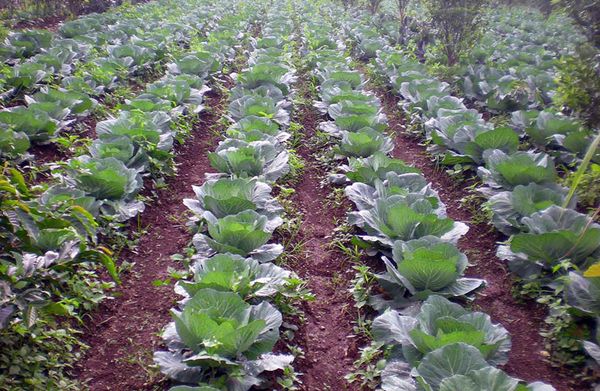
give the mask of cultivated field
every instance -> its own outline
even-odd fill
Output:
[[[319,0],[161,0],[116,6],[103,13],[35,20],[36,29],[11,28],[0,50],[0,247],[0,390],[210,390],[575,391],[599,388],[600,336],[600,150],[600,76],[598,32],[582,22],[597,16],[597,1],[512,2],[473,0],[382,0],[336,2]]]

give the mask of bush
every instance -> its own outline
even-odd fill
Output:
[[[589,168],[582,178],[578,185],[576,192],[579,204],[586,208],[597,208],[600,204],[600,165],[596,164],[591,164]],[[565,185],[569,187],[573,185],[573,180],[575,177],[575,173],[571,172],[565,179]]]
[[[563,57],[558,63],[558,72],[556,80],[557,84],[557,92],[553,99],[555,105],[561,108],[569,110],[580,116],[590,127],[597,127],[600,122],[600,55],[591,48],[582,49],[578,56]]]
[[[596,48],[600,48],[600,0],[552,0],[553,4],[559,8],[567,12],[584,31]]]
[[[435,32],[436,38],[447,60],[447,64],[451,66],[455,65],[459,60],[461,56],[471,48],[474,43],[478,41],[478,37],[483,28],[483,12],[488,0],[427,0],[425,3],[431,17],[431,24]]]

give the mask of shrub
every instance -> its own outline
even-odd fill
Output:
[[[451,66],[455,65],[459,60],[461,55],[468,51],[474,43],[482,28],[483,24],[483,11],[487,2],[486,0],[427,0],[426,5],[431,17],[431,23],[435,31],[436,38],[440,45],[447,59],[447,64]]]

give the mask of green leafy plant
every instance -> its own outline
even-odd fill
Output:
[[[236,214],[248,210],[253,210],[268,217],[270,226],[279,226],[281,223],[280,215],[283,210],[279,204],[271,195],[272,190],[270,186],[255,179],[241,178],[236,179],[224,178],[221,179],[209,180],[199,187],[193,186],[197,199],[185,199],[184,204],[200,219],[205,212],[209,212],[218,218]]]
[[[593,259],[597,259],[600,248],[600,225],[593,223],[591,218],[574,210],[562,208],[558,206],[551,206],[543,210],[521,220],[527,232],[513,235],[507,246],[499,246],[497,255],[502,259],[508,260],[511,270],[526,279],[547,278],[562,271],[561,262],[568,260],[579,267],[585,268]]]
[[[405,242],[395,242],[393,249],[393,262],[384,256],[387,273],[377,275],[380,284],[393,299],[384,303],[394,307],[406,306],[415,301],[421,301],[432,295],[437,295],[445,297],[464,296],[483,285],[485,280],[462,277],[468,264],[467,257],[463,254],[452,244],[443,241],[436,237],[426,236],[422,238]],[[382,297],[373,297],[372,302],[377,302]],[[377,307],[381,307],[380,302]]]
[[[276,355],[269,353],[279,338],[279,328],[282,323],[282,316],[271,304],[264,302],[257,305],[248,305],[237,293],[216,291],[212,289],[200,289],[185,305],[181,312],[173,310],[174,322],[168,326],[163,334],[163,338],[169,350],[155,353],[154,360],[168,377],[181,383],[196,385],[206,385],[217,382],[221,377],[227,387],[242,390],[248,390],[254,385],[260,385],[261,379],[257,376],[266,371],[271,371],[283,368],[292,362],[293,356]]]
[[[235,142],[225,143],[220,145],[215,152],[209,153],[209,160],[212,167],[223,173],[227,173],[235,175],[239,177],[257,177],[262,178],[268,182],[273,181],[284,175],[289,171],[287,151],[281,151],[281,147],[273,144],[267,141],[260,141],[248,143]]]
[[[419,169],[411,166],[399,159],[394,159],[389,157],[383,153],[376,152],[367,158],[350,158],[347,166],[342,166],[342,170],[345,172],[345,176],[351,181],[364,183],[369,185],[373,185],[377,179],[381,180],[385,180],[388,172],[393,172],[398,174],[413,173],[420,173]]]
[[[194,245],[200,254],[205,255],[216,252],[237,254],[243,256],[251,256],[260,261],[269,261],[275,259],[283,250],[282,245],[266,245],[267,241],[270,239],[272,234],[267,227],[268,222],[268,218],[257,213],[251,210],[246,210],[235,215],[231,215],[218,219],[213,215],[207,212],[204,216],[207,224],[207,234],[199,233],[194,236]]]
[[[396,240],[407,241],[429,235],[437,236],[448,241],[455,242],[469,229],[466,225],[438,215],[434,213],[434,207],[429,199],[425,198],[417,199],[398,199],[393,198],[376,200],[374,208],[350,213],[349,218],[350,223],[359,226],[368,234],[359,236],[364,240],[381,244],[386,247],[392,247]]]
[[[509,155],[499,150],[493,150],[484,156],[486,163],[486,168],[480,167],[477,172],[485,184],[493,188],[498,188],[511,189],[518,185],[527,185],[531,183],[544,184],[556,182],[557,176],[553,160],[547,155],[543,153],[527,152],[519,152]]]
[[[237,293],[246,300],[253,298],[270,297],[284,290],[291,273],[271,263],[262,264],[251,258],[244,258],[238,255],[230,254],[217,254],[210,258],[198,260],[193,266],[194,277],[192,282],[182,281],[178,284],[191,296],[194,296],[198,290],[208,288],[221,291],[229,291]]]
[[[492,323],[489,315],[479,312],[470,312],[459,305],[450,302],[442,297],[433,295],[424,302],[419,313],[414,317],[401,315],[396,311],[388,310],[373,321],[372,331],[376,340],[387,344],[391,343],[401,346],[403,356],[411,366],[418,366],[421,361],[428,353],[445,346],[461,342],[476,347],[489,364],[499,365],[507,362],[511,344],[509,333],[500,325]]]

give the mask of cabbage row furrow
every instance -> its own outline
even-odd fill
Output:
[[[225,389],[248,390],[254,386],[263,386],[274,379],[267,373],[288,368],[295,357],[289,354],[275,354],[273,350],[280,337],[283,317],[280,311],[297,286],[295,274],[272,263],[285,250],[280,243],[269,243],[275,229],[283,224],[283,208],[273,195],[272,185],[280,181],[289,170],[286,142],[290,135],[287,131],[290,119],[292,85],[295,80],[290,54],[286,41],[293,39],[293,26],[289,25],[287,14],[274,8],[267,11],[261,37],[252,40],[252,49],[248,55],[249,67],[237,74],[235,87],[231,91],[227,119],[230,123],[226,137],[208,157],[215,174],[207,174],[203,185],[194,188],[196,198],[183,200],[193,214],[190,224],[196,232],[192,241],[195,253],[189,262],[190,278],[178,282],[175,289],[183,298],[171,312],[174,320],[165,329],[162,336],[167,350],[155,352],[154,359],[164,374],[175,382],[208,390]]]
[[[407,117],[422,124],[425,138],[432,143],[430,152],[439,157],[443,164],[464,164],[473,165],[482,184],[477,191],[489,200],[483,205],[490,211],[493,226],[510,238],[497,249],[497,257],[506,261],[510,269],[524,286],[556,296],[555,304],[576,311],[583,320],[581,333],[588,334],[597,328],[586,324],[598,315],[596,309],[599,298],[595,270],[600,252],[600,227],[591,217],[576,210],[577,199],[568,197],[569,190],[559,183],[558,166],[578,161],[592,142],[593,132],[581,127],[577,121],[561,114],[514,111],[512,126],[495,126],[490,122],[486,122],[477,110],[467,108],[461,99],[449,94],[448,84],[430,76],[419,62],[389,47],[382,47],[374,61],[374,68],[389,81],[390,88],[404,99],[402,107]],[[598,349],[596,338],[592,336],[593,340],[568,348],[575,352],[583,347],[592,357]],[[366,35],[352,32],[359,48],[368,42]],[[543,150],[523,150],[523,140]],[[577,151],[567,147],[572,142],[578,145]]]
[[[335,157],[348,163],[340,166],[341,173],[330,176],[333,183],[346,184],[345,193],[357,209],[348,215],[348,222],[363,232],[357,236],[370,254],[381,254],[386,271],[374,276],[377,286],[366,300],[370,306],[381,314],[374,319],[370,329],[376,347],[385,351],[385,367],[380,373],[382,390],[414,389],[449,390],[462,384],[472,384],[473,389],[482,389],[493,383],[495,389],[554,389],[541,383],[524,384],[495,367],[507,363],[511,342],[506,328],[492,322],[488,314],[469,310],[451,302],[447,298],[463,298],[484,284],[483,280],[462,276],[468,264],[467,256],[458,250],[456,243],[468,230],[467,225],[448,219],[444,205],[431,185],[417,169],[389,156],[395,145],[386,133],[387,121],[378,98],[366,91],[363,76],[349,66],[349,58],[340,53],[344,48],[342,41],[336,39],[326,26],[323,30],[313,29],[314,50],[309,57],[315,67],[314,73],[320,84],[319,92],[321,100],[314,104],[331,119],[320,124],[320,129],[332,137]]]
[[[2,181],[2,212],[5,237],[2,265],[5,275],[2,281],[1,331],[4,337],[3,360],[14,360],[22,344],[28,349],[57,350],[53,345],[44,346],[34,337],[39,334],[60,340],[61,317],[78,319],[106,296],[105,290],[114,284],[100,280],[98,265],[102,265],[116,282],[120,278],[110,250],[100,243],[114,243],[119,251],[118,240],[127,240],[127,221],[140,215],[144,208],[143,198],[138,195],[144,184],[144,178],[160,181],[165,174],[173,174],[174,141],[184,142],[192,128],[189,124],[201,109],[208,76],[218,78],[225,58],[232,58],[239,33],[250,26],[241,7],[229,7],[226,14],[221,8],[213,11],[221,13],[220,27],[201,46],[181,53],[173,59],[164,78],[147,86],[146,91],[131,101],[119,113],[117,118],[98,123],[97,130],[98,135],[84,155],[59,163],[54,171],[52,181],[43,188],[29,187],[17,169],[6,169]],[[16,386],[30,375],[27,371],[31,369],[25,361],[15,364],[15,371],[24,371],[13,376],[2,375],[2,383]],[[43,379],[50,382],[57,379]]]

